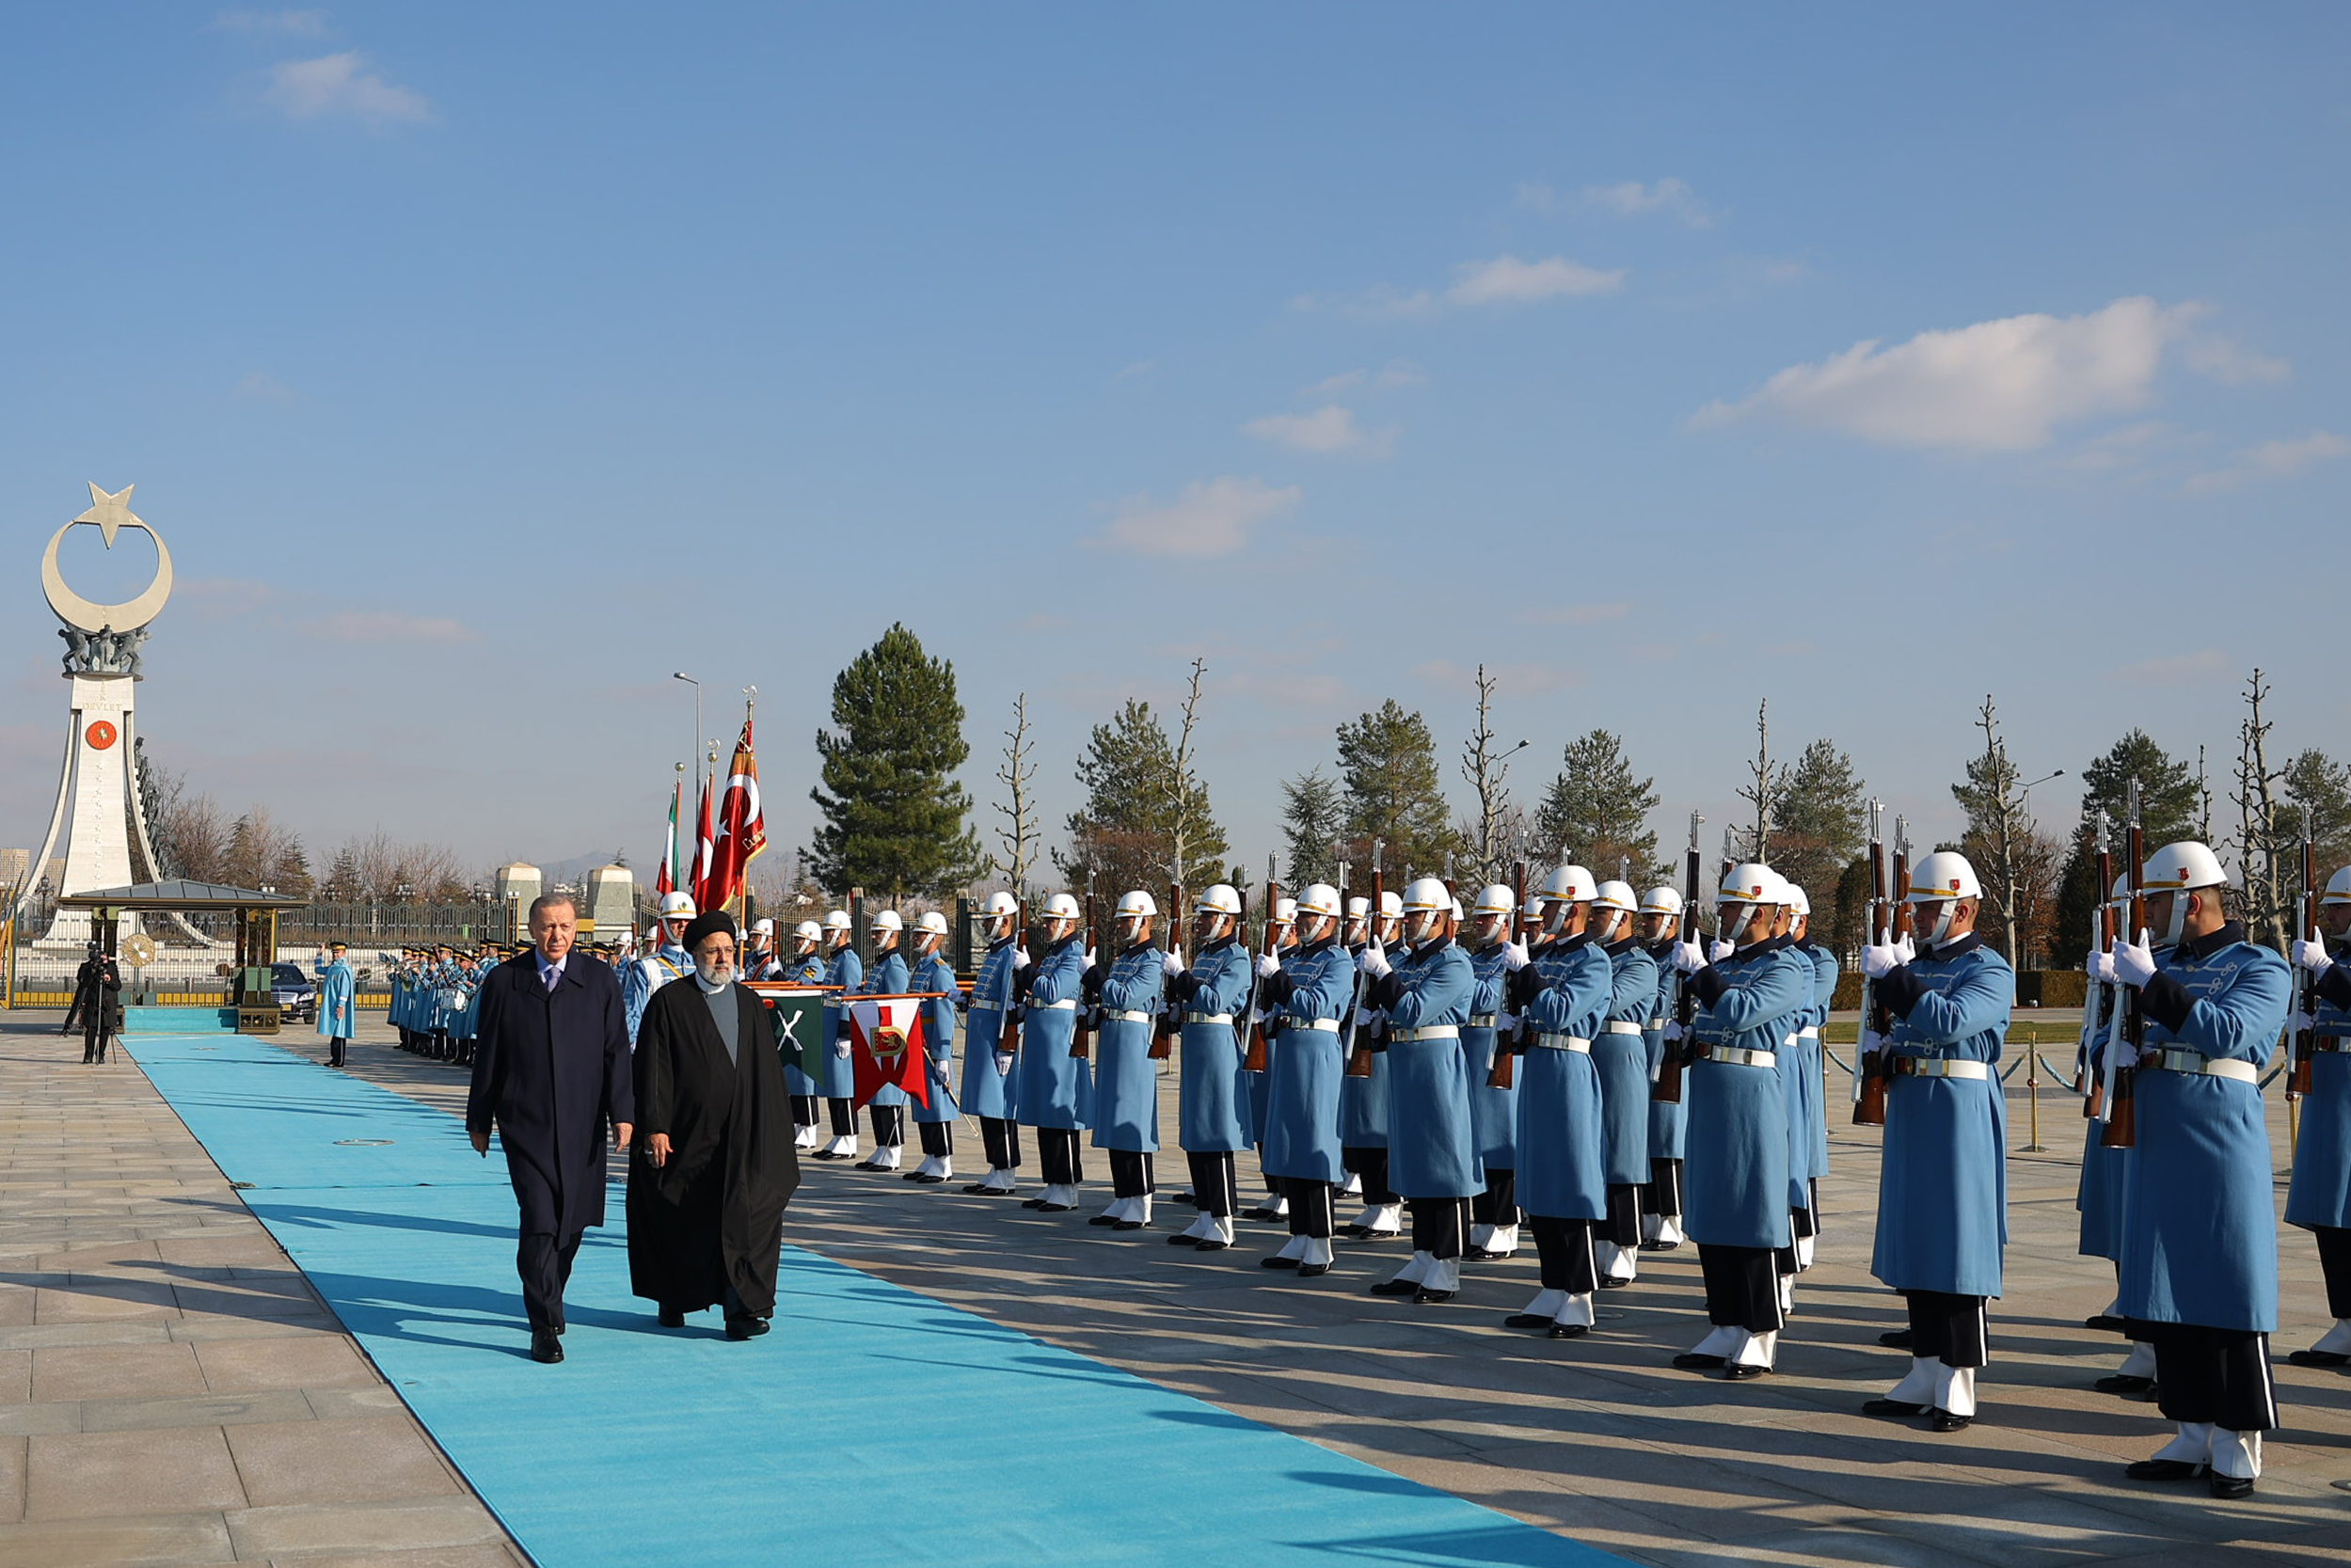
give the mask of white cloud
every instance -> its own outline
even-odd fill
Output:
[[[1627,216],[1641,216],[1661,213],[1675,216],[1692,227],[1709,227],[1714,215],[1698,202],[1690,187],[1678,178],[1667,177],[1647,185],[1636,181],[1584,188],[1582,198],[1586,205],[1598,206]]]
[[[1204,558],[1231,554],[1247,546],[1251,530],[1295,509],[1304,496],[1300,486],[1272,487],[1256,479],[1227,476],[1205,482],[1192,481],[1174,502],[1155,507],[1146,496],[1137,495],[1120,501],[1111,522],[1088,543],[1155,556]]]
[[[2101,472],[2134,467],[2152,456],[2159,444],[2178,445],[2193,440],[2164,420],[2146,420],[2124,425],[2100,434],[2059,460],[2062,467],[2088,472]]]
[[[2214,493],[2253,481],[2291,477],[2312,465],[2351,454],[2351,440],[2325,430],[2295,439],[2271,440],[2245,450],[2232,467],[2190,476],[2184,487],[2192,493]]]
[[[309,622],[300,629],[324,641],[358,643],[384,642],[456,643],[478,641],[480,634],[451,617],[417,617],[388,611],[338,611]]]
[[[1456,268],[1456,279],[1445,296],[1451,302],[1463,305],[1510,304],[1536,301],[1563,294],[1584,295],[1613,292],[1621,287],[1627,273],[1622,268],[1604,272],[1559,256],[1528,262],[1509,254],[1491,261],[1466,262]]]
[[[2088,315],[2061,318],[2034,313],[1924,333],[1890,348],[1868,339],[1824,361],[1784,369],[1745,400],[1709,404],[1692,418],[1693,426],[1723,425],[1761,414],[1804,427],[1834,430],[1886,444],[2011,451],[2042,446],[2059,422],[2140,406],[2147,401],[2166,347],[2200,309],[2193,305],[2165,307],[2145,296],[2132,296]]]
[[[216,13],[212,22],[215,28],[226,31],[258,34],[279,34],[309,37],[323,36],[326,30],[325,11],[315,9],[260,10],[248,8],[230,8]]]
[[[2182,357],[2189,369],[2230,386],[2282,381],[2291,375],[2290,363],[2248,350],[2232,338],[2210,335],[2197,338],[2186,345]]]
[[[1250,420],[1241,426],[1243,433],[1298,451],[1328,454],[1358,450],[1371,455],[1386,455],[1401,430],[1394,426],[1374,432],[1358,426],[1353,411],[1342,405],[1326,404],[1307,414],[1275,414]]]
[[[1301,389],[1298,395],[1305,400],[1326,400],[1353,390],[1385,391],[1421,384],[1426,379],[1423,372],[1412,361],[1398,359],[1375,372],[1358,368],[1335,374]]]
[[[267,100],[293,119],[305,119],[342,115],[379,125],[394,121],[431,122],[437,118],[432,104],[420,94],[391,84],[368,70],[357,51],[348,51],[307,60],[284,62],[271,68]]]

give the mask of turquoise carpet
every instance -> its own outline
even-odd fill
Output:
[[[452,1117],[250,1037],[139,1037],[124,1042],[149,1077],[501,1521],[543,1568],[953,1563],[977,1568],[1109,1564],[1244,1568],[1349,1559],[1402,1564],[1596,1568],[1623,1560],[1342,1456],[787,1245],[774,1334],[748,1344],[724,1341],[712,1313],[663,1333],[627,1290],[619,1193],[581,1250],[567,1299],[567,1362],[549,1368],[529,1361],[513,1264],[515,1209],[498,1151],[480,1161]]]

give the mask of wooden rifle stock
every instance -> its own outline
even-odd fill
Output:
[[[1263,1007],[1256,1002],[1263,979],[1253,980],[1251,990],[1254,1014],[1250,1037],[1243,1065],[1245,1071],[1261,1072],[1267,1070],[1269,1056],[1268,1030]],[[1271,958],[1276,952],[1278,934],[1276,917],[1279,899],[1279,884],[1271,875],[1271,863],[1264,898],[1262,954]]]
[[[1684,976],[1676,988],[1674,1021],[1680,1026],[1678,1038],[1663,1043],[1651,1095],[1653,1102],[1675,1104],[1681,1103],[1686,1053],[1691,1048],[1697,1003],[1688,976]],[[1694,939],[1702,873],[1702,854],[1697,838],[1702,818],[1692,813],[1690,845],[1685,857],[1684,905],[1676,927],[1676,944]]]
[[[2139,987],[2118,985],[2121,1018],[2120,1058],[2112,1066],[2101,1147],[2128,1149],[2136,1146],[2136,1106],[2135,1081],[2143,1039],[2144,1022]],[[2142,880],[2144,862],[2137,784],[2134,779],[2129,785],[2125,849],[2129,895],[2128,907],[2129,941],[2136,942],[2146,919]]]
[[[1366,925],[1367,950],[1378,943],[1384,896],[1383,877],[1378,841],[1374,840],[1372,856],[1370,895],[1367,905]],[[1346,1076],[1360,1079],[1371,1078],[1374,1072],[1373,1024],[1368,1019],[1358,1026],[1345,1071]]]
[[[1497,1028],[1494,1061],[1486,1083],[1489,1088],[1507,1091],[1515,1086],[1515,1057],[1523,1024],[1506,1035]],[[1513,866],[1513,884],[1514,900],[1512,920],[1504,934],[1505,943],[1520,942],[1524,936],[1527,868],[1524,862],[1517,862]],[[1506,1007],[1509,972],[1505,970],[1504,1003]]]
[[[1908,876],[1906,847],[1898,840],[1891,866],[1891,889],[1896,901],[1889,911],[1882,896],[1887,884],[1880,880],[1884,870],[1882,845],[1874,841],[1870,847],[1874,924],[1882,920],[1896,942],[1909,931]],[[1881,1048],[1859,1054],[1858,1097],[1853,1106],[1852,1124],[1858,1126],[1884,1126],[1890,1069],[1886,1052]],[[1865,1013],[1865,1025],[1882,1038],[1892,1027],[1891,1008],[1875,1002]]]
[[[1148,1053],[1150,1059],[1158,1061],[1168,1060],[1181,1029],[1181,1018],[1183,1005],[1180,997],[1164,1006],[1155,1025],[1153,1038]],[[1180,883],[1171,883],[1169,888],[1168,925],[1165,949],[1173,953],[1180,945],[1184,894]]]
[[[2299,1010],[2309,1022],[2295,1031],[2292,1040],[2287,1093],[2295,1098],[2311,1094],[2314,1086],[2314,1058],[2317,1041],[2314,1019],[2318,1004],[2313,975],[2297,965],[2296,975],[2300,999]],[[2304,813],[2301,852],[2302,890],[2298,935],[2314,944],[2324,941],[2319,925],[2319,898],[2315,869],[2315,847],[2309,814]]]
[[[1094,1006],[1081,993],[1073,1022],[1070,1056],[1073,1059],[1084,1060],[1089,1058]],[[1099,953],[1098,939],[1098,909],[1093,878],[1089,872],[1084,908],[1084,927],[1082,935],[1082,950]]]
[[[1020,1008],[1017,999],[1025,986],[1016,971],[1011,993],[1002,1010],[996,1053],[1002,1055],[1017,1053],[1020,1034]],[[1026,939],[1025,903],[1016,903],[1012,940],[1016,954]]]
[[[2105,817],[2102,807],[2098,818],[2095,864],[2099,903],[2093,927],[2093,945],[2098,952],[2110,952],[2115,939],[2115,914],[2111,892],[2113,880],[2112,854],[2106,836]],[[2112,1023],[2117,1004],[2113,987],[2097,981],[2091,987],[2092,996],[2090,1041],[2095,1046],[2099,1035]],[[2105,1113],[2106,1074],[2092,1069],[2084,1101],[2084,1116],[2090,1119],[2102,1119]]]

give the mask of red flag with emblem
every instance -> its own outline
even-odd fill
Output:
[[[854,1105],[865,1106],[884,1085],[898,1087],[927,1108],[929,1101],[929,1078],[926,1045],[921,1025],[921,999],[913,997],[855,998],[849,1009],[855,1086]]]
[[[687,890],[692,898],[697,912],[707,911],[715,907],[707,895],[713,862],[712,803],[709,789],[709,781],[706,779],[702,785],[697,834],[694,846]]]
[[[723,907],[742,891],[749,863],[766,848],[763,814],[754,744],[752,717],[747,713],[720,801],[707,900],[697,904],[700,910]]]

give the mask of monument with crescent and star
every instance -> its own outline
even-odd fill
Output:
[[[160,533],[129,509],[133,485],[110,495],[94,483],[89,485],[91,505],[53,534],[41,560],[41,582],[48,604],[63,624],[64,673],[71,683],[71,715],[56,800],[36,867],[48,863],[68,822],[60,895],[157,879],[160,874],[135,773],[135,689],[141,677],[142,646],[172,587],[172,559]],[[145,531],[158,554],[154,578],[144,591],[124,604],[97,604],[68,588],[59,566],[59,547],[75,527],[95,526],[109,551],[124,528]],[[79,952],[89,939],[91,925],[87,910],[61,909],[34,950]],[[123,935],[137,927],[135,914],[124,919]],[[30,889],[20,896],[18,915],[30,900]]]

